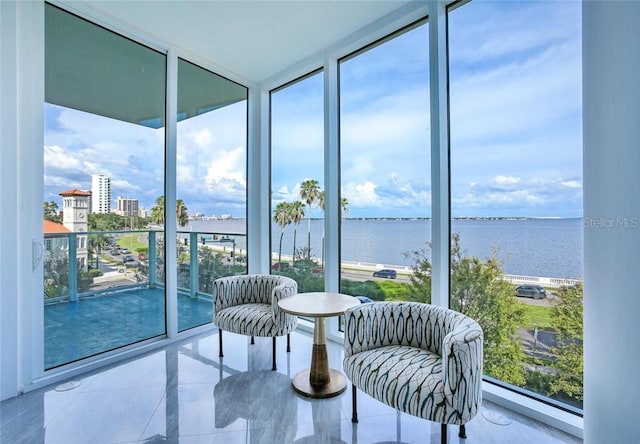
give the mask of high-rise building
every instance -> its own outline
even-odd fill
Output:
[[[139,209],[138,200],[134,199],[124,198],[118,195],[117,200],[117,208],[116,213],[122,216],[128,217],[131,216],[138,216]]]
[[[111,197],[110,178],[103,174],[92,175],[92,187],[91,189],[92,193],[91,200],[92,208],[91,206],[92,213],[104,214],[111,212]]]

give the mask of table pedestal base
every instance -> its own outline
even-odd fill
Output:
[[[295,391],[305,396],[313,398],[326,398],[338,395],[344,392],[347,387],[347,381],[345,376],[340,371],[333,369],[329,369],[330,381],[324,385],[311,385],[310,380],[310,369],[306,369],[296,374],[293,379],[292,384]]]

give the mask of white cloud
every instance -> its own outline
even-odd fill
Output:
[[[480,182],[471,182],[464,186],[457,186],[452,192],[452,212],[454,216],[482,215],[523,216],[544,216],[577,217],[581,215],[575,212],[576,205],[580,203],[582,196],[582,188],[580,179],[567,179],[555,177],[530,177],[526,178],[511,176],[499,175]],[[476,214],[480,210],[487,210],[493,214]]]
[[[58,146],[50,146],[44,145],[44,164],[50,168],[54,168],[62,170],[69,170],[73,169],[76,170],[82,167],[80,160],[75,157],[69,156],[67,152],[62,148]]]
[[[207,127],[198,131],[195,131],[186,135],[186,137],[192,140],[197,146],[202,147],[209,145],[215,142],[215,139]]]
[[[359,183],[349,182],[343,186],[343,197],[347,198],[351,212],[351,208],[364,207],[380,207],[382,204],[380,199],[376,192],[377,185],[368,181],[363,183]]]
[[[232,150],[219,152],[216,159],[214,159],[208,169],[206,179],[207,184],[218,182],[224,179],[229,179],[241,182],[245,182],[245,156],[246,150],[241,145]]]
[[[578,189],[579,187],[581,190],[582,186],[581,182],[574,180],[566,180],[568,181],[564,181],[560,182],[561,185],[568,188]]]
[[[491,180],[490,183],[492,183],[496,186],[502,186],[509,187],[517,184],[521,182],[521,179],[516,177],[510,176],[508,176],[498,175]]]

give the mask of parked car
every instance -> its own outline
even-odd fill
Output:
[[[516,288],[516,297],[529,297],[535,299],[542,299],[546,298],[546,292],[544,288],[539,285],[521,285]]]
[[[118,256],[119,254],[119,250],[114,248],[114,249],[111,250],[110,253],[111,256]]]
[[[373,273],[373,277],[377,277],[394,279],[398,276],[396,270],[390,269],[380,269],[382,270],[378,270]]]
[[[132,255],[128,254],[127,255],[123,255],[123,262],[130,262],[135,261],[134,257]]]
[[[129,249],[125,248],[122,248],[121,250],[121,254],[128,254],[130,253]]]

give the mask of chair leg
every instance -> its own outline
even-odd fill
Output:
[[[276,371],[277,370],[276,365],[276,338],[275,335],[272,339],[272,371]]]
[[[222,336],[222,331],[223,330],[219,329],[219,357],[223,357],[223,353]]]
[[[254,337],[255,336],[251,336],[251,343],[250,341],[251,345],[255,344]]]
[[[286,350],[288,354],[291,351],[290,346],[290,334],[287,334],[287,350]]]
[[[462,424],[461,426],[460,424],[459,434],[458,436],[463,439],[465,439],[467,438],[466,433],[466,429],[464,424]]]
[[[442,423],[441,426],[441,444],[447,444],[447,424]]]
[[[356,386],[352,383],[352,418],[351,422],[354,423],[358,423],[357,408],[357,390]]]

